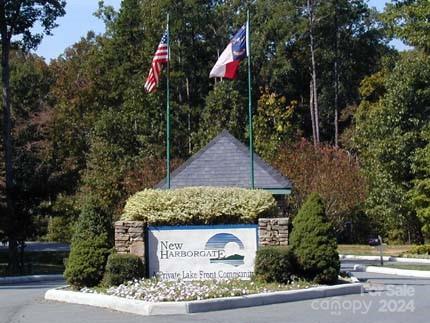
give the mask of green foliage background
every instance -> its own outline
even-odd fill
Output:
[[[311,145],[301,149],[300,143],[312,137],[309,103],[310,61],[307,0],[210,1],[188,0],[123,0],[118,12],[101,2],[96,15],[106,24],[106,33],[99,35],[90,32],[49,64],[36,55],[14,49],[11,54],[11,85],[17,215],[21,238],[38,239],[63,235],[59,227],[66,228],[63,237],[72,237],[75,222],[84,207],[86,197],[91,196],[93,205],[108,222],[119,218],[128,197],[146,188],[151,188],[165,176],[165,83],[163,76],[157,93],[148,96],[144,90],[145,79],[168,12],[171,20],[171,54],[172,153],[174,168],[204,145],[224,127],[244,143],[248,139],[246,63],[242,61],[238,79],[234,81],[208,79],[209,70],[235,31],[244,23],[247,9],[251,11],[252,61],[255,143],[256,151],[297,183],[297,193],[289,205],[290,212],[295,216],[304,196],[315,190],[322,195],[339,238],[348,234],[345,223],[354,223],[353,230],[362,230],[361,236],[380,232],[392,242],[421,241],[429,237],[430,218],[429,159],[429,46],[428,0],[394,0],[381,15],[370,8],[364,0],[319,1],[315,8],[317,22],[314,31],[322,146],[313,151]],[[0,159],[0,236],[6,237],[13,222],[5,216],[4,162]],[[334,147],[334,63],[337,58],[339,75],[339,111],[340,147]],[[399,38],[415,48],[401,54],[387,45],[392,36]],[[350,196],[328,188],[341,182],[342,191],[357,193]],[[294,158],[297,162],[297,172],[288,167]],[[53,217],[48,233],[48,217]]]
[[[423,225],[426,233],[428,222],[426,215],[428,191],[426,193],[426,182],[428,178],[427,156],[429,143],[427,133],[429,124],[430,84],[430,61],[428,55],[413,52],[404,54],[391,73],[380,80],[381,87],[385,88],[385,93],[375,101],[364,100],[357,111],[354,142],[362,159],[364,168],[369,178],[370,190],[366,205],[367,213],[381,225],[381,230],[386,234],[396,229],[407,229],[401,234],[405,235],[407,231],[418,234],[414,239],[420,241],[418,226]],[[400,240],[407,240],[404,235]]]

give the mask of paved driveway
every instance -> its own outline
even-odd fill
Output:
[[[26,242],[25,252],[33,252],[60,251],[69,252],[70,248],[69,244],[60,243],[52,242]],[[0,245],[0,251],[7,251],[9,246],[5,245]]]
[[[292,322],[324,322],[331,323],[400,322],[428,322],[430,315],[430,280],[365,273],[356,273],[361,280],[369,280],[369,285],[375,291],[361,295],[356,295],[297,302],[207,313],[176,316],[145,317],[121,313],[98,308],[44,301],[43,296],[45,291],[55,285],[51,283],[35,283],[16,286],[0,286],[0,323],[104,323],[117,322],[126,323],[137,322],[141,323],[219,322],[245,323]]]

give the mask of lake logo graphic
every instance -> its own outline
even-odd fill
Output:
[[[209,263],[219,263],[228,264],[236,267],[244,264],[244,256],[240,254],[240,250],[244,250],[244,246],[242,242],[239,238],[232,234],[228,233],[218,233],[211,237],[207,242],[205,246],[205,250],[215,250],[224,251],[222,256],[217,257],[219,258],[211,258]]]

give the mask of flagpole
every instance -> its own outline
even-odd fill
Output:
[[[167,156],[166,161],[167,183],[167,187],[169,190],[171,186],[170,169],[170,39],[169,14],[167,14],[167,49],[168,53],[167,68],[166,79],[167,77],[166,88],[166,150]]]
[[[250,23],[249,10],[247,10],[247,15],[246,38],[246,46],[248,62],[248,108],[249,130],[249,140],[250,162],[250,183],[251,189],[255,189],[254,169],[253,136],[253,124],[252,101],[252,92],[251,67],[250,34]]]

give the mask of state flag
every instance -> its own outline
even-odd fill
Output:
[[[234,36],[229,43],[218,59],[211,71],[209,76],[210,78],[219,77],[223,78],[234,79],[237,77],[237,73],[241,60],[247,57],[249,49],[248,42],[247,25],[243,25],[239,30]]]

